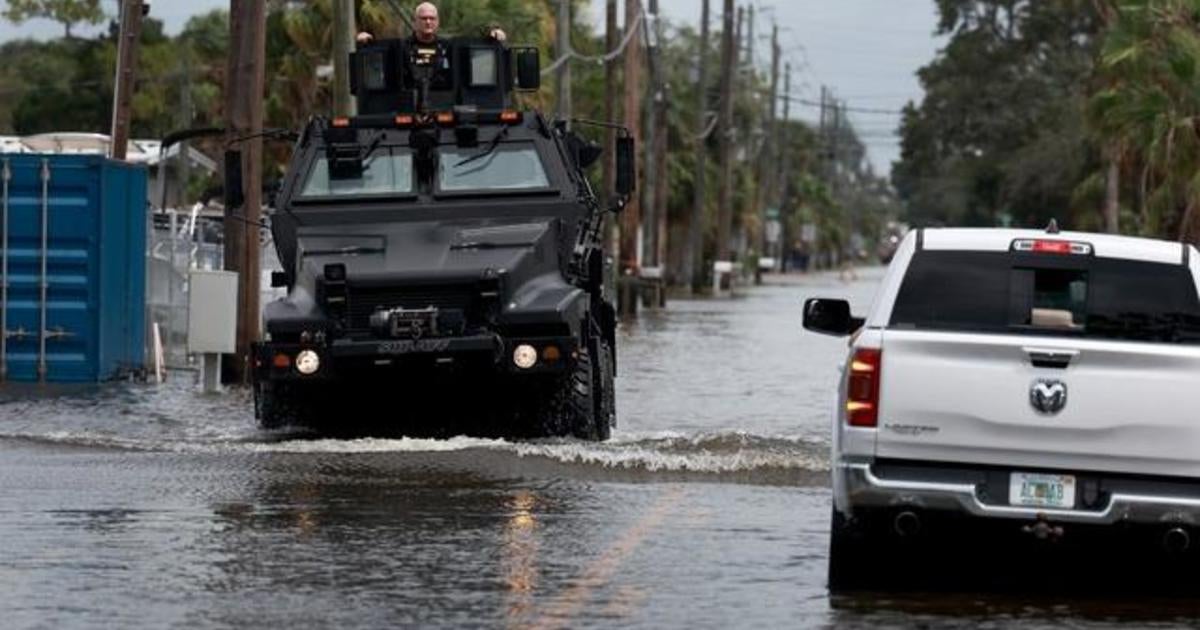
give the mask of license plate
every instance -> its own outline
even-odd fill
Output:
[[[1031,473],[1012,473],[1010,477],[1010,485],[1009,500],[1011,505],[1070,509],[1074,507],[1075,499],[1075,477],[1071,475],[1062,475]]]

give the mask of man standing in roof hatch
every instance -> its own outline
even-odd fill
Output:
[[[410,37],[415,43],[424,45],[439,44],[438,32],[440,25],[437,7],[431,2],[423,2],[415,8],[413,25],[414,31]],[[496,25],[492,24],[483,28],[484,35],[501,43],[505,42],[507,38],[506,33]],[[360,44],[370,43],[373,39],[373,35],[366,32],[360,32],[355,39]]]

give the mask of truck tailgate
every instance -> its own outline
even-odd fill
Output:
[[[880,413],[876,455],[882,458],[933,460],[1023,467],[1136,472],[1146,474],[1200,476],[1200,346],[1187,345],[1043,338],[1033,336],[889,330],[884,333]]]

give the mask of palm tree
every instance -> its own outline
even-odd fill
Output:
[[[1142,208],[1142,233],[1160,236],[1172,234],[1187,242],[1200,243],[1200,66],[1200,0],[1106,0],[1113,19],[1105,35],[1098,65],[1105,86],[1093,94],[1089,106],[1091,122],[1105,140],[1113,160],[1119,164],[1140,166],[1136,173]]]

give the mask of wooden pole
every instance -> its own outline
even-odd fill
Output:
[[[143,0],[122,0],[121,4],[120,27],[111,130],[110,156],[114,159],[125,160],[130,136],[131,111],[138,59],[138,47],[142,25],[143,9]]]
[[[354,0],[333,0],[334,23],[333,28],[333,49],[332,58],[334,74],[333,96],[335,116],[353,116],[356,112],[356,104],[350,90],[350,76],[349,55],[354,51],[356,26]]]
[[[646,51],[647,62],[649,73],[649,88],[645,94],[645,104],[643,132],[644,178],[642,190],[643,242],[641,256],[645,267],[657,267],[662,263],[657,254],[657,240],[658,214],[661,210],[657,205],[658,171],[656,164],[658,140],[662,132],[658,103],[663,97],[657,42],[653,30],[657,23],[658,13],[657,0],[649,0],[649,16],[653,24],[646,24],[646,31],[652,44]]]
[[[628,316],[636,314],[637,304],[637,281],[640,265],[640,257],[638,249],[641,217],[638,195],[634,193],[624,209],[621,218],[621,229],[620,266],[624,289],[621,296],[620,307],[622,314]],[[634,35],[624,51],[624,111],[625,125],[629,130],[635,142],[639,144],[642,136],[640,132],[641,114],[640,102],[642,89],[641,80],[641,37]],[[625,0],[625,29],[640,27],[641,0]]]
[[[259,225],[262,199],[262,137],[246,138],[262,132],[264,110],[266,0],[231,0],[231,37],[225,96],[228,146],[242,152],[241,160],[244,202],[243,208],[225,208],[225,269],[239,273],[239,292],[236,355],[229,365],[226,380],[245,384],[249,382],[251,344],[259,339],[260,265]]]
[[[775,186],[774,181],[778,166],[775,154],[777,129],[776,116],[776,105],[778,92],[780,53],[778,42],[778,25],[773,27],[772,40],[772,58],[769,100],[766,115],[763,144],[761,149],[758,172],[759,180],[755,195],[755,211],[758,218],[758,228],[754,241],[758,256],[765,258],[767,242],[766,235],[767,207],[773,203]],[[761,274],[756,264],[755,275],[756,283],[761,284]]]
[[[556,72],[556,112],[559,119],[568,120],[573,116],[571,96],[571,64],[569,61],[560,65]],[[559,0],[557,12],[557,29],[556,57],[568,54],[571,50],[570,46],[571,4],[570,0]]]
[[[731,261],[730,237],[732,226],[732,207],[733,203],[732,186],[733,164],[733,117],[735,52],[734,31],[734,0],[724,0],[722,44],[721,49],[720,92],[721,101],[720,118],[717,131],[720,135],[720,169],[718,199],[719,207],[718,211],[717,257],[718,261]]]
[[[602,169],[603,193],[605,200],[611,203],[615,185],[616,130],[609,128],[604,131],[604,151]],[[604,115],[606,123],[617,124],[617,96],[618,92],[617,73],[617,59],[610,59],[605,64],[605,78]],[[617,0],[606,0],[605,51],[613,51],[618,44],[617,21]],[[610,251],[616,251],[619,246],[616,242],[616,222],[606,218],[606,243]]]
[[[703,266],[703,237],[705,233],[706,175],[706,136],[704,132],[708,129],[707,64],[709,36],[710,0],[703,0],[702,5],[700,32],[697,86],[698,102],[695,129],[696,137],[694,150],[695,154],[694,189],[691,219],[688,224],[688,237],[685,246],[684,263],[692,291],[698,290],[704,283],[705,276]]]

